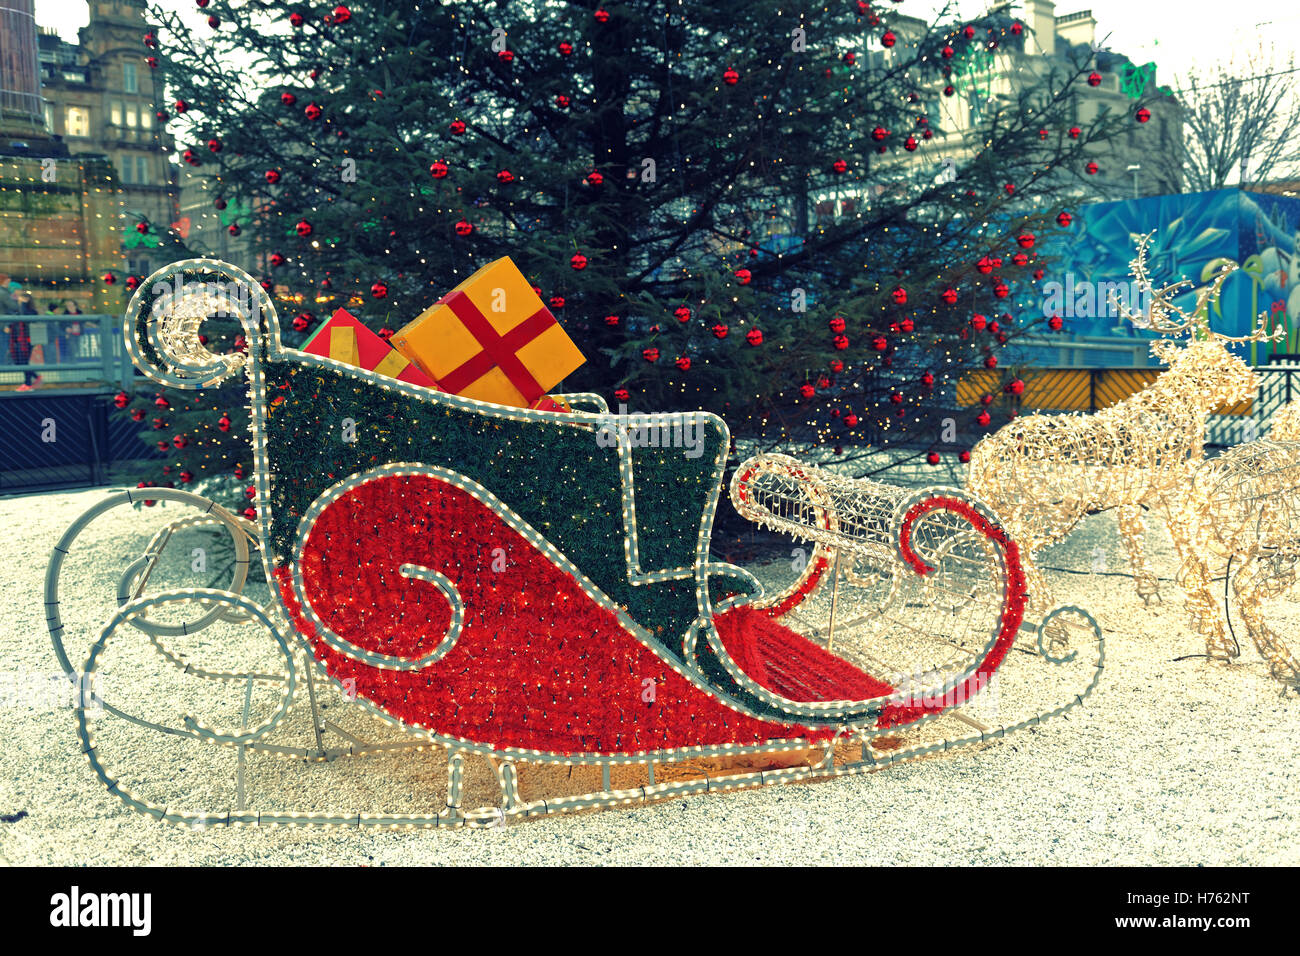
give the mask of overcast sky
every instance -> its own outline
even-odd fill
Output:
[[[1300,6],[1293,0],[1247,0],[1238,7],[1226,5],[1220,0],[1080,0],[1055,4],[1058,16],[1090,8],[1098,22],[1099,37],[1110,36],[1107,46],[1139,62],[1156,61],[1163,84],[1190,67],[1206,67],[1225,60],[1234,52],[1243,53],[1264,43],[1288,57],[1300,47]],[[86,24],[89,12],[85,0],[36,0],[36,16],[40,25],[56,27],[65,38],[75,41],[77,28]],[[929,19],[944,6],[943,0],[876,0],[878,5]],[[974,16],[989,6],[988,0],[955,0],[954,5],[964,16]],[[160,7],[180,10],[201,20],[194,0],[160,0]]]

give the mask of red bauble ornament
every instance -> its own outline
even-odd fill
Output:
[[[970,322],[971,327],[977,330],[984,330],[987,325],[987,320],[985,316],[981,314],[976,314],[971,317]]]
[[[945,59],[950,59],[954,56],[955,52],[951,46],[945,45],[941,50],[941,56]]]
[[[942,459],[938,452],[930,452],[927,456],[927,460],[930,465],[938,465]]]
[[[829,363],[829,367],[832,372],[837,374],[843,371],[844,367],[844,363],[838,359],[834,359]]]
[[[974,25],[966,25],[963,30],[963,35],[968,39],[972,39],[975,35],[976,31]]]
[[[899,305],[906,304],[908,298],[906,290],[902,287],[898,286],[891,291],[891,298],[894,303]]]
[[[270,254],[269,263],[272,267],[277,267],[283,265],[286,260],[284,256],[278,252]]]
[[[463,237],[469,236],[473,231],[473,225],[466,220],[462,219],[455,224],[454,229],[457,235]]]
[[[387,297],[388,293],[388,286],[382,281],[378,281],[372,284],[370,291],[372,296],[377,299],[382,299]]]
[[[1085,171],[1090,175],[1096,175],[1099,171],[1099,165],[1094,161],[1089,161],[1085,167]]]
[[[309,320],[305,313],[298,313],[293,319],[291,324],[294,330],[299,332],[304,331],[308,328]]]
[[[904,396],[898,392],[893,392],[890,396],[890,401],[896,405],[901,405],[904,400]]]
[[[943,89],[943,95],[950,97],[955,94],[955,88],[951,85],[946,85]]]
[[[129,402],[129,396],[124,391],[120,391],[114,396],[113,403],[117,409],[124,409]]]
[[[679,370],[684,371],[688,371],[691,366],[691,359],[686,356],[679,356],[674,363]]]
[[[264,177],[268,184],[274,184],[279,182],[281,175],[279,171],[275,169],[265,170]]]
[[[102,275],[102,281],[107,285],[114,285],[117,280],[115,275],[111,272],[107,272]]]
[[[986,410],[982,410],[976,417],[976,422],[982,427],[987,427],[991,422],[991,414]]]
[[[873,129],[872,134],[873,139],[879,142],[888,137],[889,131],[882,127],[877,126]]]
[[[725,324],[717,323],[711,327],[712,334],[719,340],[726,338],[730,329]]]
[[[859,418],[854,413],[850,412],[843,416],[843,421],[846,427],[853,429],[859,422]]]
[[[1096,87],[1100,85],[1102,81],[1102,77],[1100,73],[1092,71],[1087,78],[1087,82],[1089,86]]]
[[[985,368],[991,369],[996,368],[998,361],[996,356],[988,355],[984,361]]]
[[[846,327],[846,323],[844,318],[840,316],[835,316],[828,322],[828,326],[833,333],[843,333]]]
[[[948,287],[941,292],[941,299],[947,304],[954,304],[957,302],[959,294],[954,288]]]
[[[566,303],[565,297],[558,295],[556,295],[551,297],[548,301],[550,307],[555,310],[562,309]]]
[[[1053,315],[1048,321],[1049,328],[1050,328],[1054,331],[1058,331],[1062,329],[1063,325],[1063,320],[1061,316],[1057,315]]]
[[[614,314],[609,314],[604,317],[604,323],[610,327],[615,327],[619,325],[620,320],[618,315]]]
[[[565,109],[569,108],[571,102],[569,97],[563,94],[558,94],[555,98],[555,104],[558,109]]]
[[[207,141],[207,146],[210,151],[214,153],[219,153],[222,148],[222,142],[218,139],[214,138]]]
[[[929,388],[933,386],[935,380],[933,374],[929,372],[923,374],[921,381],[924,387]]]
[[[289,20],[292,26],[297,27],[301,27],[304,21],[302,13],[294,12],[289,15]]]
[[[1004,391],[1010,394],[1019,395],[1023,394],[1025,387],[1024,381],[1020,379],[1014,379],[1004,387]]]
[[[762,344],[763,340],[763,332],[759,329],[752,329],[746,333],[746,339],[749,344],[756,347]]]
[[[198,166],[200,163],[199,157],[194,153],[192,149],[186,149],[182,154],[183,161],[192,166]]]
[[[179,478],[182,484],[188,484],[193,480],[194,476],[190,471],[186,470],[179,473]]]
[[[280,99],[283,105],[289,106],[293,106],[297,101],[296,95],[291,92],[285,92],[281,94]]]
[[[608,22],[610,18],[610,14],[605,8],[597,8],[594,12],[593,16],[596,21],[603,24]]]
[[[660,350],[657,348],[651,347],[643,350],[642,353],[644,360],[649,363],[657,362],[660,356]]]
[[[571,268],[578,272],[585,269],[588,263],[587,257],[579,253],[572,255],[570,262]]]
[[[208,17],[207,22],[210,28],[215,29],[219,28],[221,20],[216,15],[212,15]]]
[[[729,68],[723,73],[723,79],[726,84],[732,86],[736,85],[739,79],[739,73],[733,69]]]
[[[842,351],[847,349],[850,345],[850,341],[846,335],[842,334],[836,334],[833,339],[833,344],[836,349]]]
[[[444,178],[448,175],[449,169],[448,165],[442,160],[434,161],[430,166],[430,172],[433,178],[438,179]]]
[[[603,182],[603,175],[598,171],[593,171],[585,177],[585,181],[590,185],[595,186],[600,186]]]
[[[241,234],[241,228],[238,224],[232,223],[227,228],[228,233],[232,236],[237,236]]]
[[[914,136],[909,135],[903,144],[906,151],[915,151],[918,147],[918,142]]]
[[[507,169],[502,169],[496,174],[496,178],[499,183],[506,184],[513,182],[515,178],[512,172]]]
[[[227,415],[224,414],[218,419],[217,426],[221,432],[227,432],[230,430],[232,423]]]
[[[154,402],[155,407],[166,409],[171,407],[169,402],[163,395],[157,395]]]
[[[348,22],[352,16],[351,12],[347,6],[339,5],[334,8],[332,12],[332,22],[335,24],[340,24]]]
[[[805,399],[812,399],[815,395],[815,387],[810,383],[806,382],[800,386],[800,396]]]
[[[746,285],[750,283],[752,276],[750,270],[742,268],[734,272],[735,277],[741,285]]]
[[[976,262],[977,270],[983,274],[988,274],[992,272],[994,266],[992,260],[987,256],[983,256]]]
[[[307,119],[313,121],[317,120],[321,116],[323,111],[319,105],[313,102],[308,104],[304,109],[304,113]]]
[[[568,56],[572,54],[573,50],[572,44],[567,41],[562,41],[557,48],[560,54],[564,56]]]
[[[1008,286],[1003,281],[997,281],[993,287],[993,292],[997,298],[1004,299],[1009,296],[1010,290]]]
[[[900,331],[904,333],[911,333],[914,329],[914,321],[910,318],[904,318],[899,324]]]
[[[681,323],[685,323],[689,321],[691,317],[690,309],[684,305],[676,308],[673,313],[676,319]]]
[[[1150,111],[1145,107],[1140,107],[1135,114],[1135,118],[1138,123],[1143,124],[1149,121],[1151,117]]]
[[[888,340],[883,336],[877,336],[872,339],[872,348],[879,352],[885,351],[888,347]]]
[[[1068,134],[1070,138],[1077,139],[1081,134],[1081,129],[1077,126],[1073,126],[1068,130]]]
[[[832,164],[832,169],[836,174],[841,174],[847,171],[848,165],[846,161],[842,159],[837,159]]]
[[[296,224],[295,229],[298,236],[303,237],[311,236],[313,230],[312,224],[306,220],[301,220]]]
[[[1018,235],[1016,238],[1018,245],[1024,248],[1032,248],[1035,244],[1035,236],[1031,233],[1025,232]]]
[[[125,286],[128,290],[133,291],[140,285],[141,278],[133,275],[126,277]]]
[[[897,43],[897,36],[891,31],[886,31],[881,38],[882,45],[887,48],[891,48]]]

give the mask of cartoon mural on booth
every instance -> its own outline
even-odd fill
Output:
[[[1088,337],[1148,338],[1152,335],[1120,319],[1112,298],[1129,308],[1143,308],[1131,286],[1129,270],[1137,237],[1154,232],[1149,255],[1150,278],[1157,289],[1186,278],[1194,285],[1175,301],[1190,310],[1198,290],[1226,263],[1239,267],[1210,308],[1210,328],[1228,335],[1246,335],[1262,323],[1268,330],[1283,329],[1286,335],[1275,342],[1253,343],[1242,351],[1254,365],[1268,362],[1272,356],[1300,355],[1300,199],[1228,189],[1095,204],[1079,208],[1067,234],[1043,251],[1056,258],[1040,287],[1044,315],[1061,314],[1066,332]]]

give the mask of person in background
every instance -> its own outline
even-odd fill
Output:
[[[9,338],[9,354],[16,366],[27,366],[30,360],[32,351],[29,322],[14,319],[4,328]],[[16,283],[10,282],[9,287],[13,304],[12,313],[18,315],[37,315],[29,294]],[[40,385],[42,376],[24,367],[24,383],[17,387],[16,391],[29,391]]]
[[[82,323],[79,318],[66,324],[66,333],[70,346],[69,358],[75,358],[80,357],[84,348],[82,344],[82,336],[84,331]],[[63,302],[65,316],[79,317],[83,314],[76,302],[70,298]]]
[[[53,358],[53,363],[62,364],[70,358],[69,346],[67,338],[68,330],[68,323],[63,321],[53,321],[48,323],[48,327],[52,330],[52,342],[54,351]],[[59,303],[51,301],[46,306],[46,314],[53,316],[62,314]],[[51,361],[47,356],[46,362]]]
[[[16,305],[10,292],[11,277],[6,273],[0,271],[0,316],[9,316],[17,313]]]

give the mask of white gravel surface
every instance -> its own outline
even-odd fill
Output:
[[[50,548],[66,526],[105,493],[97,490],[0,499],[2,565],[10,577],[0,629],[0,816],[0,861],[12,864],[678,864],[1294,864],[1300,861],[1299,700],[1274,683],[1251,645],[1235,666],[1172,658],[1204,651],[1203,641],[1187,628],[1174,584],[1164,583],[1166,604],[1146,609],[1124,577],[1048,572],[1059,597],[1094,611],[1107,636],[1107,665],[1098,691],[1067,716],[992,744],[839,780],[669,801],[652,806],[543,818],[482,831],[367,832],[277,828],[185,830],[163,826],[130,811],[99,784],[77,748],[72,711],[34,690],[56,667],[42,612],[42,579]],[[446,764],[429,754],[309,766],[261,761],[250,772],[255,807],[391,810],[437,808]],[[112,607],[117,578],[156,527],[181,509],[112,512],[90,527],[69,559],[63,597],[72,657],[79,662]],[[233,799],[234,752],[104,726],[100,745],[122,776],[178,805],[228,807]],[[179,690],[165,684],[145,691],[138,678],[156,672],[146,643],[134,634],[113,645],[120,662],[104,669],[104,693],[176,720]],[[1125,566],[1112,517],[1090,518],[1069,541],[1046,554],[1044,566],[1090,569],[1100,548],[1112,572]],[[231,625],[208,630],[182,648],[204,663],[275,664]],[[1300,636],[1300,602],[1276,601],[1267,606],[1280,634]],[[1166,534],[1158,528],[1147,535],[1154,561],[1165,579],[1175,571]],[[332,719],[361,733],[365,721],[335,699]],[[158,585],[204,584],[178,565]],[[567,788],[577,793],[591,785],[579,770]]]

